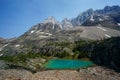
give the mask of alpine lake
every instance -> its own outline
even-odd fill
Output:
[[[93,65],[94,64],[90,61],[79,60],[75,60],[61,59],[52,59],[50,60],[45,64],[44,65],[45,68],[48,69],[76,69],[88,67]]]

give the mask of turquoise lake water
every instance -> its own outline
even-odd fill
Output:
[[[77,69],[85,67],[92,66],[93,64],[93,63],[89,61],[78,60],[74,60],[60,59],[52,59],[48,61],[44,66],[45,68],[50,69]]]

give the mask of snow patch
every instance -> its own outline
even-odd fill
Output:
[[[4,47],[8,46],[8,44],[6,44],[0,48],[0,51],[2,51]]]
[[[50,36],[47,36],[41,35],[40,38],[46,38]]]
[[[19,47],[20,45],[21,44],[17,44],[16,46],[15,44],[15,47]]]
[[[118,26],[120,26],[120,23],[117,23]]]
[[[31,31],[31,34],[35,32],[36,31]]]
[[[38,33],[42,31],[41,29],[37,31],[35,32]]]
[[[99,18],[99,21],[103,21],[103,19]]]
[[[6,43],[3,47],[3,48],[9,45],[7,44]]]
[[[0,51],[2,51],[2,48],[0,48]]]
[[[55,28],[53,24],[52,30],[53,29]]]
[[[0,54],[0,56],[3,56],[3,54]]]
[[[107,34],[104,35],[109,38],[111,37],[111,36]]]
[[[40,34],[45,34],[45,32],[40,32]]]
[[[49,33],[45,33],[50,36],[53,34]]]
[[[110,17],[106,15],[106,16],[103,17],[106,19],[108,19]]]
[[[50,33],[40,32],[40,34],[47,35],[49,36],[53,34]]]
[[[101,27],[96,27],[104,31],[108,31],[107,30]]]
[[[90,19],[92,21],[94,21],[93,16],[93,14]]]

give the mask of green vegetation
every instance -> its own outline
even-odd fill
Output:
[[[95,63],[99,65],[103,65],[110,68],[114,69],[118,71],[120,71],[120,61],[119,63],[120,57],[120,37],[112,37],[112,38],[100,40],[98,41],[79,41],[75,42],[76,44],[76,45],[73,50],[76,54],[79,54],[78,59],[83,58],[89,58]]]
[[[3,60],[12,64],[19,66],[26,67],[30,67],[27,65],[31,60],[35,61],[37,58],[37,62],[42,64],[37,64],[33,65],[36,66],[38,68],[42,68],[42,65],[46,62],[39,62],[41,58],[46,60],[47,62],[50,59],[54,58],[71,59],[78,59],[87,60],[91,60],[97,64],[102,65],[108,66],[110,67],[118,70],[120,66],[119,59],[120,61],[120,37],[114,37],[112,38],[106,39],[95,41],[90,41],[80,40],[73,42],[52,42],[47,43],[42,47],[41,48],[35,47],[32,48],[32,51],[30,51],[27,53],[21,53],[17,55],[11,56],[6,56],[0,57],[0,60]],[[33,64],[28,64],[30,65],[34,64],[32,63]]]
[[[32,72],[34,72],[39,69],[44,69],[42,68],[42,64],[44,64],[46,62],[47,58],[49,59],[49,58],[43,55],[40,54],[30,53],[25,54],[24,52],[24,54],[22,53],[17,55],[12,56],[8,56],[0,57],[0,60],[2,60],[6,61],[8,66],[10,67],[8,68],[22,68],[28,70]]]
[[[77,53],[77,57],[78,59],[83,58],[89,58],[90,48],[92,41],[88,41],[80,40],[79,41],[75,41],[75,46],[73,50],[73,51],[75,54],[76,55]]]
[[[41,57],[43,55],[37,54],[33,53],[35,54],[31,53],[23,54],[22,53],[17,55],[11,56],[6,56],[0,57],[0,60],[6,60],[4,61],[15,63],[20,62],[24,62],[29,58],[35,59],[37,57]]]

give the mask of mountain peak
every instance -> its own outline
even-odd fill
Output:
[[[87,12],[91,12],[95,11],[91,8],[87,10],[85,11]]]
[[[75,26],[81,25],[83,23],[89,18],[94,15],[94,10],[91,8],[85,11],[86,12],[81,13],[75,18],[71,20],[72,24]]]
[[[108,9],[111,8],[111,7],[107,5],[107,6],[104,7],[104,9]]]
[[[120,6],[116,5],[112,6],[105,6],[103,10],[104,10],[104,12],[108,13],[112,12],[112,13],[116,12],[115,13],[119,11],[120,11]]]
[[[47,23],[50,22],[54,24],[57,22],[54,16],[51,16],[47,18],[43,21],[43,23]]]
[[[85,13],[90,14],[94,14],[94,10],[91,8],[87,10],[86,9]]]
[[[116,5],[112,6],[108,6],[108,5],[104,7],[104,11],[105,10],[117,9],[120,8],[120,6]]]
[[[50,16],[45,19],[47,20],[55,20],[55,17],[54,16]]]

